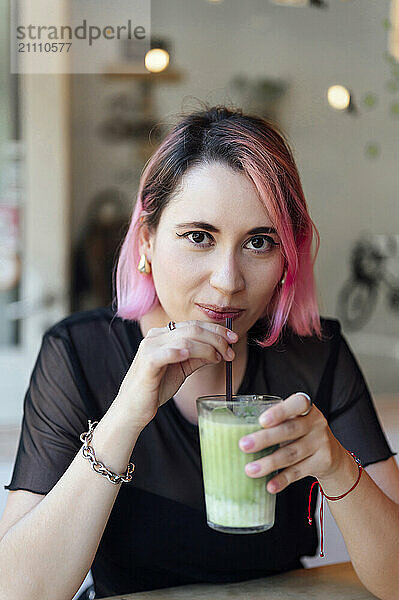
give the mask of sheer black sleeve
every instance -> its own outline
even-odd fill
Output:
[[[66,339],[47,333],[43,337],[41,346],[24,401],[24,411],[18,449],[11,481],[5,488],[9,490],[22,489],[46,495],[57,482],[66,470],[81,447],[80,433],[87,430],[87,416],[77,374],[74,368],[73,351]]]
[[[391,450],[379,421],[369,389],[360,367],[345,338],[341,334],[330,407],[329,424],[335,436],[346,449],[355,453],[360,459],[363,466],[387,459],[397,453]]]

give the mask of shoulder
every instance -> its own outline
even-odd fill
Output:
[[[45,332],[43,338],[61,338],[68,346],[73,345],[74,349],[84,348],[89,349],[94,352],[98,349],[113,343],[131,344],[135,345],[140,342],[141,334],[138,322],[126,320],[116,316],[116,312],[111,306],[107,306],[73,313],[64,318],[53,325]]]
[[[101,307],[99,308],[76,312],[69,315],[52,325],[44,334],[47,335],[57,337],[63,337],[68,332],[79,330],[88,330],[94,328],[98,328],[105,324],[109,324],[112,320],[114,313],[110,307]]]
[[[338,319],[332,318],[320,317],[321,326],[323,334],[327,336],[334,337],[341,337],[341,325]]]
[[[99,333],[103,330],[107,330],[130,327],[137,329],[138,325],[137,322],[124,320],[117,316],[115,310],[108,306],[73,313],[52,325],[44,334],[57,337],[62,337],[66,334],[83,333],[89,334],[91,332]]]
[[[342,337],[340,320],[334,318],[320,317],[321,331],[321,335],[320,337],[315,334],[308,336],[302,336],[296,333],[290,328],[285,329],[282,335],[281,342],[283,346],[293,346],[315,348],[322,348],[327,349],[338,345]]]
[[[329,372],[334,370],[339,353],[342,338],[340,322],[336,319],[332,318],[321,317],[321,335],[320,337],[315,334],[308,336],[300,336],[291,329],[285,330],[280,341],[275,348],[274,354],[279,354],[298,369],[304,371],[309,371],[323,373],[326,368]]]

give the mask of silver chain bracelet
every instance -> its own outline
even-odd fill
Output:
[[[132,474],[134,470],[135,466],[133,463],[129,463],[125,474],[119,475],[112,472],[102,463],[97,460],[92,446],[89,446],[93,436],[94,427],[98,424],[98,421],[92,422],[88,420],[89,427],[89,431],[81,434],[79,439],[84,443],[81,449],[83,457],[89,461],[92,468],[95,472],[107,478],[112,483],[116,485],[125,482],[130,482],[132,478]]]

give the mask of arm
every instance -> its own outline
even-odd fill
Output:
[[[8,530],[0,541],[0,597],[18,600],[64,600],[73,596],[79,588],[92,564],[103,533],[120,488],[92,470],[88,462],[79,452],[63,475],[42,501]],[[97,459],[117,474],[124,472],[139,434],[140,430],[128,417],[115,400],[110,408],[95,428],[92,443]]]
[[[0,540],[0,598],[19,600],[65,600],[76,593],[93,561],[120,487],[93,471],[80,452],[70,455],[72,439],[80,428],[79,419],[84,415],[74,373],[67,355],[60,353],[63,344],[53,346],[58,340],[46,337],[46,344],[36,366],[30,393],[25,404],[25,415],[29,414],[29,427],[26,423],[22,462],[25,470],[25,479],[16,479],[20,484],[33,474],[33,481],[44,479],[49,473],[48,482],[56,475],[54,455],[60,462],[69,460],[66,470],[51,487],[51,491],[33,508],[15,523],[3,528],[6,532]],[[227,360],[228,330],[222,326],[206,322],[179,322],[172,335],[168,327],[151,329],[143,340],[112,404],[94,430],[92,444],[97,459],[117,474],[124,472],[140,433],[156,414],[159,406],[173,396],[188,375],[205,365],[219,362],[222,354]],[[34,438],[32,430],[38,431],[41,435]]]
[[[358,485],[352,492],[339,501],[328,502],[330,510],[344,538],[354,568],[366,588],[382,600],[393,600],[399,597],[398,550],[399,528],[399,470],[393,457],[370,466],[382,485],[382,490],[365,469]],[[351,487],[357,476],[357,468],[350,456],[344,451],[342,455],[342,463],[333,476],[318,480],[327,495],[339,495]]]
[[[388,460],[375,463],[369,465],[365,468],[369,475],[383,492],[397,504],[399,504],[399,467],[394,457],[390,457]]]
[[[352,458],[332,433],[323,415],[314,405],[307,416],[299,416],[304,412],[308,401],[299,393],[289,397],[284,403],[266,411],[271,420],[267,423],[260,421],[263,429],[251,435],[253,445],[242,450],[253,452],[277,443],[290,442],[270,455],[257,461],[261,469],[254,475],[247,470],[247,475],[260,477],[278,469],[284,469],[268,483],[267,489],[272,493],[280,492],[291,483],[308,475],[316,477],[327,495],[335,496],[346,492],[357,479],[358,469]],[[392,457],[383,468],[384,475],[392,476],[392,482],[383,483],[391,499],[378,486],[365,470],[356,488],[341,500],[329,503],[331,511],[343,536],[355,570],[366,588],[382,600],[393,600],[398,597],[399,582],[397,542],[399,538],[399,471]],[[381,466],[370,470],[382,477]]]

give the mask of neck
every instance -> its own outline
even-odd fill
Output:
[[[151,328],[159,328],[166,327],[170,320],[160,305],[159,305],[152,311],[144,315],[138,320],[143,337],[145,337]]]

